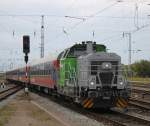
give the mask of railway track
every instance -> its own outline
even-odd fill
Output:
[[[150,88],[150,84],[132,84],[133,87],[146,88]]]
[[[138,114],[129,110],[128,112],[122,112],[116,109],[111,109],[109,112],[109,110],[103,113],[101,112],[102,110],[99,111],[95,110],[91,110],[89,113],[89,110],[85,110],[84,112],[80,110],[79,112],[83,114],[88,117],[98,121],[103,122],[107,124],[111,123],[110,124],[110,125],[117,126],[131,126],[129,125],[134,126],[150,126],[150,119],[145,116]]]
[[[146,88],[138,87],[132,87],[132,89],[133,91],[138,93],[143,92],[145,92],[150,93],[150,88]]]
[[[132,112],[132,110],[127,111],[129,112],[122,112],[115,109],[103,111],[104,110],[95,110],[97,109],[90,110],[86,110],[73,105],[72,106],[68,105],[66,105],[64,106],[76,112],[77,112],[86,116],[89,118],[91,118],[100,122],[102,122],[106,124],[106,125],[110,125],[108,124],[115,126],[130,126],[128,125],[135,126],[150,126],[150,119],[145,116],[138,114],[134,112]]]
[[[11,87],[7,89],[0,92],[0,101],[4,100],[5,99],[11,95],[15,93],[21,89],[23,88],[20,86],[14,86],[12,87]]]
[[[135,106],[141,108],[141,109],[150,110],[150,102],[145,100],[139,99],[141,100],[134,98],[130,98],[129,105]]]
[[[50,97],[50,101],[51,100],[71,110],[81,114],[88,117],[89,118],[93,119],[99,122],[102,122],[107,125],[114,126],[150,126],[150,118],[149,118],[146,116],[141,115],[129,109],[129,111],[125,112],[118,111],[117,109],[106,110],[100,109],[91,109],[89,110],[81,108],[81,106],[77,105],[74,104],[63,100],[63,99],[52,97]],[[43,97],[45,97],[49,98],[49,96],[44,94],[44,95],[42,94]]]
[[[150,84],[148,83],[144,83],[136,81],[131,81],[133,87],[137,87],[146,88],[150,88]]]
[[[147,116],[142,115],[135,112],[131,110],[127,111],[128,112],[123,112],[116,109],[112,109],[113,113],[114,115],[115,113],[115,117],[111,116],[110,118],[112,118],[116,120],[117,120],[123,124],[127,126],[131,125],[132,126],[150,126],[150,118]]]

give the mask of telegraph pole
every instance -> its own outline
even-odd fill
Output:
[[[123,37],[125,37],[125,35],[128,36],[129,40],[128,53],[129,51],[128,58],[128,67],[129,77],[131,77],[131,69],[132,55],[132,50],[131,37],[131,33],[130,32],[126,33],[123,32]]]
[[[42,15],[41,18],[42,18],[41,23],[41,53],[40,57],[43,58],[44,56],[44,15]]]

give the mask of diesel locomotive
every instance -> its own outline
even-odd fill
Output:
[[[93,108],[104,108],[119,107],[126,108],[128,104],[128,100],[130,96],[130,85],[125,76],[122,69],[121,58],[120,56],[114,53],[108,53],[105,45],[97,44],[91,41],[87,41],[80,44],[76,44],[60,53],[56,59],[38,64],[34,65],[29,65],[28,70],[28,77],[26,80],[25,73],[25,68],[22,68],[6,72],[6,79],[10,81],[20,82],[27,83],[30,88],[35,88],[41,91],[46,92],[50,94],[56,93],[59,97],[66,97],[88,109]]]

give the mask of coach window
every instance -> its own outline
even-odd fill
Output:
[[[43,71],[43,75],[45,75],[45,70],[41,70]]]
[[[49,71],[45,69],[45,75],[47,75],[47,71]]]
[[[42,75],[42,70],[40,68],[39,73],[38,75]]]
[[[46,70],[44,68],[43,73],[44,71],[43,75],[46,75]]]
[[[48,70],[45,70],[45,75],[49,74],[48,73]]]
[[[39,70],[39,75],[42,75],[42,70]]]
[[[43,75],[45,75],[45,70],[43,70]]]

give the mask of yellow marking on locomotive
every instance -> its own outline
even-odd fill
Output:
[[[127,103],[123,98],[118,98],[116,105],[118,107],[122,108],[126,108],[128,104]]]
[[[84,108],[88,108],[88,106],[92,103],[93,99],[88,100],[84,105]]]
[[[120,108],[121,108],[120,104],[117,103],[116,106]]]
[[[84,100],[82,104],[85,105],[83,104],[87,104],[86,103],[89,99],[88,98]]]
[[[88,106],[88,110],[89,109],[94,105],[93,102]]]
[[[128,106],[127,100],[126,102],[123,98],[119,99],[124,103],[125,106]]]
[[[87,108],[90,103],[93,102],[90,100],[92,99],[88,100],[86,104],[85,103],[84,108]]]
[[[124,103],[119,99],[118,98],[118,103],[123,107],[124,107]]]

